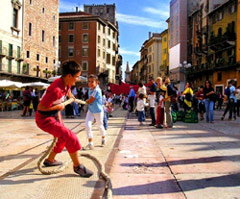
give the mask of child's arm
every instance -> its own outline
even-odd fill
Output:
[[[92,95],[90,98],[86,100],[86,103],[89,104],[93,103],[95,99]]]

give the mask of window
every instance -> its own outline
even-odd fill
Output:
[[[89,8],[89,13],[92,13],[92,7]]]
[[[222,73],[218,73],[217,76],[217,81],[222,81]]]
[[[98,34],[98,42],[100,45],[101,41],[101,38]]]
[[[40,55],[38,53],[36,56],[36,60],[39,61],[40,59]]]
[[[26,54],[26,58],[30,58],[30,51],[27,51]]]
[[[61,35],[59,35],[59,43],[61,43]]]
[[[20,58],[20,51],[21,49],[18,45],[17,47],[17,58]]]
[[[115,40],[115,32],[113,32],[113,37]]]
[[[32,23],[29,23],[29,33],[28,33],[30,37],[32,34]]]
[[[233,14],[236,10],[236,5],[234,4],[230,6],[229,9],[229,13]]]
[[[48,58],[47,56],[45,60],[46,62],[47,64],[48,62]]]
[[[107,64],[111,64],[111,56],[108,52],[107,55]]]
[[[55,21],[55,17],[56,18],[54,14],[53,19],[53,21]]]
[[[218,21],[222,20],[223,18],[223,11],[222,11],[218,13]]]
[[[45,13],[45,8],[42,8],[42,13]]]
[[[112,29],[108,28],[108,35],[111,35],[111,30]]]
[[[165,48],[163,52],[165,55],[167,53],[167,49]]]
[[[13,11],[13,27],[17,28],[18,26],[18,10],[14,8]]]
[[[149,47],[149,53],[153,52],[152,51],[152,47]]]
[[[82,38],[82,42],[86,43],[87,41],[88,43],[88,34],[83,34]]]
[[[103,46],[107,45],[106,44],[106,40],[104,38],[103,40]]]
[[[68,35],[68,42],[70,43],[74,42],[74,35]]]
[[[58,53],[58,57],[61,58],[61,48],[59,46]]]
[[[82,25],[82,29],[84,30],[88,30],[89,28],[89,23],[87,22],[83,22]]]
[[[75,48],[71,47],[69,48],[68,49],[68,57],[73,57],[74,55],[74,49]]]
[[[82,61],[82,70],[84,71],[88,71],[88,62],[86,61]]]
[[[112,59],[112,65],[115,65],[115,56],[113,56]]]
[[[17,65],[17,74],[20,74],[20,62],[18,60]]]
[[[106,54],[104,50],[103,52],[103,59],[107,58],[106,57]]]
[[[167,40],[166,36],[165,38],[164,36],[164,42],[168,41]]]
[[[9,44],[9,50],[8,54],[11,58],[13,55],[13,45],[11,44]]]
[[[62,26],[60,22],[59,25],[59,30],[61,30]]]
[[[102,50],[98,49],[98,57],[102,56],[101,55],[101,51]]]
[[[42,30],[42,42],[44,42],[45,38],[45,32],[46,31]]]
[[[103,26],[103,33],[105,33],[105,26]]]
[[[53,36],[53,47],[55,47],[55,36]]]
[[[89,52],[87,47],[83,47],[82,50],[82,55],[83,57],[87,57]]]
[[[112,41],[108,40],[108,48],[111,48],[111,42]]]
[[[115,45],[116,44],[112,43],[112,48],[114,52],[116,48],[115,49]]]
[[[74,30],[74,23],[69,23],[68,26],[68,30]]]
[[[107,9],[107,13],[109,13],[110,9],[108,7]]]
[[[101,30],[101,25],[102,24],[98,23],[98,30]]]
[[[11,73],[12,71],[12,60],[9,59],[8,62],[8,72]]]

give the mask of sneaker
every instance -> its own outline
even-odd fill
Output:
[[[153,123],[149,124],[149,126],[155,126],[155,124],[151,124]]]
[[[87,178],[91,177],[93,174],[93,172],[92,171],[88,169],[84,166],[80,164],[78,167],[74,167],[74,172],[78,174],[79,174],[79,176]]]
[[[221,120],[224,120],[224,116],[223,117],[222,115]]]
[[[45,159],[43,163],[44,165],[44,166],[48,167],[55,166],[59,166],[63,164],[62,162],[55,160],[53,161],[55,162],[50,162],[49,160]]]
[[[161,125],[157,125],[156,128],[162,129],[164,127]]]
[[[93,150],[94,148],[93,144],[90,144],[89,142],[89,144],[82,148],[82,150]]]
[[[106,139],[102,139],[101,144],[101,146],[105,146],[106,144]]]

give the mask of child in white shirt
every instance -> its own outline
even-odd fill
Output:
[[[143,125],[143,121],[145,121],[145,113],[144,109],[146,105],[147,106],[149,105],[143,100],[144,98],[144,94],[140,93],[139,95],[139,99],[137,103],[138,118],[138,122],[139,121],[141,126]]]

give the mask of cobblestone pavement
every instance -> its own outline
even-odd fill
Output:
[[[129,114],[126,120],[127,112],[117,108],[110,119],[106,147],[100,147],[101,134],[94,126],[94,141],[95,149],[89,152],[103,162],[112,180],[114,198],[139,199],[145,198],[162,199],[240,199],[240,128],[239,117],[236,121],[220,120],[222,111],[215,111],[215,124],[210,124],[202,121],[197,124],[188,124],[180,122],[176,122],[173,129],[158,129],[148,126],[151,120],[147,119],[145,126],[139,127],[135,114]],[[50,198],[77,199],[102,198],[104,187],[103,181],[98,179],[97,172],[93,162],[81,157],[81,161],[95,172],[94,176],[88,179],[80,178],[73,173],[71,163],[65,171],[59,174],[47,176],[40,173],[36,168],[36,164],[41,154],[52,141],[52,137],[36,127],[33,117],[20,118],[20,111],[0,112],[0,141],[1,145],[0,152],[0,199],[7,199]],[[87,143],[84,125],[84,113],[81,118],[69,119],[64,119],[65,125],[72,129],[78,136],[83,146]],[[63,161],[70,159],[65,151],[56,158]]]

